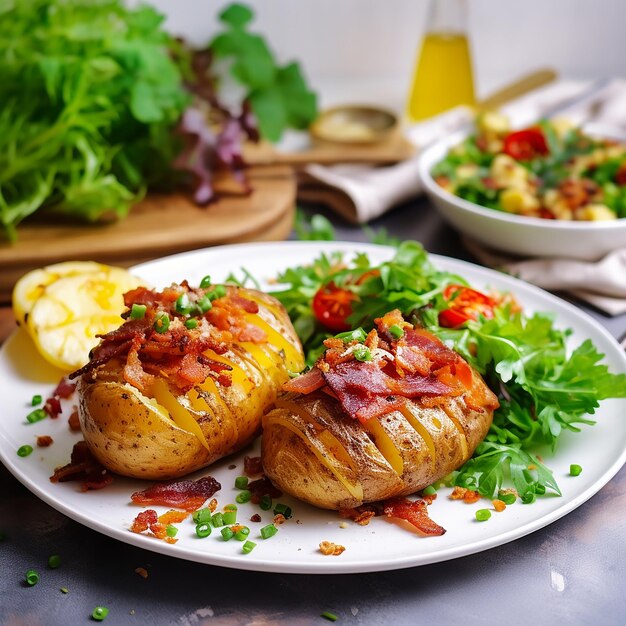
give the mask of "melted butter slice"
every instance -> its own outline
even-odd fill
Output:
[[[189,412],[179,403],[177,399],[171,392],[165,379],[156,377],[152,389],[155,400],[167,410],[173,422],[181,429],[197,437],[202,445],[210,452],[211,451],[202,430],[199,425]]]

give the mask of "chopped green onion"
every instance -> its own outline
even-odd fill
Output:
[[[521,497],[522,503],[526,504],[530,504],[534,502],[536,498],[535,494],[531,492],[527,492]]]
[[[172,524],[168,524],[166,527],[166,533],[168,537],[174,537],[176,536],[178,532],[178,528]],[[210,525],[206,523],[206,525],[210,530]]]
[[[224,541],[228,541],[233,538],[235,534],[230,527],[226,527],[221,530],[221,534],[224,540]]]
[[[223,518],[223,521],[224,525],[231,525],[236,523],[237,511],[235,510],[227,510],[222,514]]]
[[[227,291],[224,285],[217,285],[212,292],[213,293],[215,298],[220,298],[226,296],[227,292]]]
[[[255,542],[247,540],[243,545],[242,548],[243,553],[247,554],[251,552],[256,546],[257,545]]]
[[[47,417],[47,413],[43,409],[39,408],[32,411],[25,417],[29,423],[35,423],[41,421]]]
[[[236,532],[234,536],[236,540],[241,541],[245,541],[248,537],[250,533],[250,529],[248,527],[244,526]]]
[[[21,457],[26,457],[30,455],[33,451],[33,447],[29,445],[24,445],[17,449],[17,455]]]
[[[197,306],[199,309],[201,313],[206,313],[208,311],[212,308],[212,303],[210,298],[206,295],[202,296],[197,302]]]
[[[272,500],[270,496],[268,495],[263,495],[260,500],[259,505],[262,510],[270,510],[272,507]]]
[[[196,535],[200,538],[206,538],[211,534],[212,530],[211,526],[208,522],[204,522],[196,525],[196,530],[195,528]]]
[[[541,495],[545,494],[546,490],[546,487],[542,484],[539,483],[535,485],[535,492],[537,495]]]
[[[42,396],[37,394],[32,397],[31,404],[33,406],[37,406],[42,403],[43,399]]]
[[[475,517],[477,521],[487,521],[491,516],[491,512],[487,509],[480,509],[475,512]]]
[[[200,288],[206,289],[207,288],[211,286],[211,279],[210,275],[205,275],[200,282]]]
[[[281,514],[287,519],[291,518],[292,516],[292,509],[288,506],[284,504],[278,502],[274,508],[274,514],[276,515]]]
[[[189,329],[195,329],[198,325],[198,320],[194,318],[190,318],[185,321],[185,327]]]
[[[372,359],[371,350],[366,346],[360,345],[356,346],[353,352],[355,359],[361,362],[371,361]]]
[[[58,568],[61,564],[61,557],[58,555],[51,555],[48,559],[48,567],[52,569],[54,569]]]
[[[175,311],[181,315],[185,315],[189,314],[192,309],[192,306],[190,302],[189,297],[187,293],[182,293],[177,299],[175,303]]]
[[[501,501],[503,501],[506,505],[510,505],[515,503],[517,498],[515,494],[513,493],[503,493],[499,492],[498,497]]]
[[[153,327],[156,332],[160,334],[165,333],[169,328],[170,323],[170,319],[167,313],[162,312],[157,315],[153,324]]]
[[[247,476],[238,476],[235,480],[235,488],[240,489],[246,489],[248,485],[249,480]]]
[[[333,613],[326,611],[320,614],[321,617],[329,621],[334,622],[338,620],[338,616]]]
[[[212,516],[211,510],[207,508],[203,508],[205,509],[200,509],[193,512],[192,517],[193,521],[197,524],[202,523],[207,523],[211,522]]]
[[[30,569],[26,572],[25,576],[25,580],[26,582],[29,586],[33,586],[39,582],[40,578],[39,574],[34,570]]]
[[[434,495],[438,492],[432,484],[424,489],[423,488],[422,493],[424,495]]]
[[[353,341],[363,342],[367,337],[367,333],[360,327],[350,331],[340,333],[334,336],[339,339],[340,339],[346,343]]]
[[[392,336],[392,337],[396,339],[400,339],[404,334],[404,330],[401,326],[397,324],[394,324],[388,328],[389,332]]]
[[[103,606],[96,606],[92,612],[92,618],[97,621],[103,621],[107,616],[109,612],[109,609]]]
[[[224,506],[224,511],[237,511],[238,509],[237,505],[233,503],[231,503]]]
[[[244,489],[237,494],[236,498],[235,498],[237,503],[242,504],[250,501],[252,495],[250,491],[246,489]]]
[[[264,539],[268,539],[277,534],[278,530],[276,526],[274,524],[270,524],[260,529],[260,533],[262,538]]]
[[[582,468],[580,465],[576,464],[571,464],[570,467],[570,475],[573,476],[579,476],[582,472]]]
[[[211,520],[212,525],[216,528],[224,526],[224,522],[222,513],[217,513],[213,514]]]
[[[134,303],[131,308],[130,315],[131,319],[136,320],[142,319],[145,317],[146,309],[147,309],[146,305],[138,304]]]
[[[67,594],[69,593],[69,589],[65,587],[61,587],[60,590],[63,594]]]

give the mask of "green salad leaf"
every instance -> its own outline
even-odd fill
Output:
[[[150,184],[163,178],[176,151],[175,139],[171,132],[188,101],[179,70],[168,54],[170,38],[161,27],[164,18],[148,5],[128,10],[120,0],[65,0],[59,3],[48,0],[21,0],[0,3],[0,192],[0,225],[9,238],[15,238],[17,224],[40,208],[54,213],[90,221],[124,215]]]
[[[567,344],[571,332],[556,327],[550,314],[536,313],[528,316],[506,296],[495,308],[493,319],[469,320],[459,328],[444,328],[438,325],[439,313],[450,305],[441,295],[449,284],[468,285],[460,276],[434,268],[420,243],[408,241],[400,244],[391,260],[373,265],[365,254],[358,254],[348,263],[340,253],[322,254],[310,264],[286,269],[276,280],[282,288],[272,292],[285,306],[304,345],[307,363],[311,366],[324,350],[322,342],[332,334],[316,320],[311,304],[317,290],[330,282],[354,292],[357,297],[348,320],[352,327],[372,328],[376,318],[397,307],[408,319],[426,327],[477,369],[500,400],[490,431],[468,462],[451,477],[452,483],[477,490],[484,496],[493,497],[502,486],[512,486],[528,501],[547,492],[561,493],[551,471],[540,458],[538,451],[554,451],[563,431],[579,431],[581,426],[594,424],[591,418],[604,398],[626,398],[626,374],[612,374],[602,360],[602,356],[589,340],[573,348]]]

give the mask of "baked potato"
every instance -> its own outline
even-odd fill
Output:
[[[498,400],[475,370],[432,335],[405,322],[397,310],[376,321],[378,328],[359,340],[348,334],[347,340],[334,338],[326,341],[327,351],[310,372],[285,384],[287,391],[278,397],[275,408],[263,418],[262,460],[265,473],[280,489],[316,506],[328,509],[344,509],[421,490],[465,463],[488,432]]]
[[[278,391],[292,371],[299,372],[303,366],[303,354],[299,340],[282,305],[273,298],[257,291],[232,286],[212,285],[192,290],[185,281],[159,293],[145,288],[139,288],[125,294],[126,320],[118,329],[103,336],[100,344],[92,351],[90,362],[71,376],[78,379],[78,413],[84,438],[94,456],[109,470],[125,476],[158,480],[175,478],[206,466],[246,445],[259,433],[262,415],[273,405]]]

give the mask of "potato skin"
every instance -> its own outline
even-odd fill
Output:
[[[256,291],[241,289],[240,295],[254,299],[259,305],[259,317],[293,347],[287,353],[274,336],[265,344],[232,344],[227,352],[220,356],[234,366],[232,386],[225,387],[214,381],[208,381],[183,394],[162,379],[153,391],[154,398],[148,397],[122,379],[122,363],[114,361],[80,377],[77,388],[79,401],[78,412],[84,438],[95,457],[108,469],[124,476],[157,480],[176,478],[201,468],[244,447],[260,432],[262,415],[274,404],[278,390],[289,377],[288,370],[300,370],[303,366],[302,348],[285,310],[276,299]],[[172,411],[196,422],[207,445],[184,422],[177,424],[170,416]]]
[[[478,410],[468,407],[463,396],[443,400],[438,406],[427,406],[428,402],[408,401],[406,411],[396,411],[375,419],[379,424],[362,424],[345,413],[339,402],[321,390],[308,395],[282,394],[277,401],[277,406],[264,417],[262,457],[265,473],[280,489],[318,507],[337,510],[416,492],[442,478],[468,460],[487,433],[493,419],[493,410],[489,407]],[[478,373],[473,372],[473,385],[485,385]],[[341,444],[339,455],[333,441]]]

